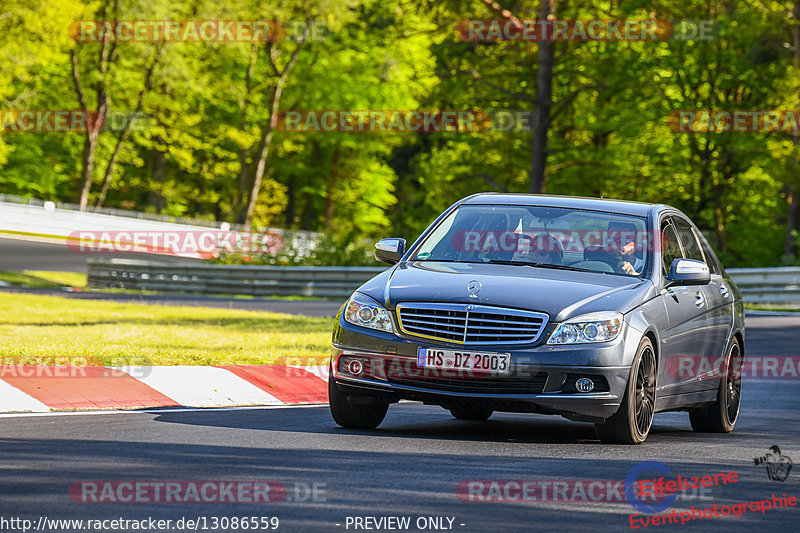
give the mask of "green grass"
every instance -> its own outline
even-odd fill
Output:
[[[744,305],[745,309],[751,310],[770,311],[795,312],[800,312],[800,308],[794,307],[790,305],[778,305],[756,304],[746,304]]]
[[[6,282],[11,284],[37,288],[45,288],[56,289],[64,287],[73,287],[96,292],[134,294],[159,294],[159,291],[131,289],[93,288],[87,287],[87,274],[70,272],[40,271],[25,270],[21,272],[13,271],[0,271],[0,282]],[[313,297],[298,295],[291,295],[287,296],[258,296],[262,299],[302,301],[315,301],[326,298]],[[249,300],[254,299],[253,295],[240,294],[233,295],[211,295],[216,297]]]
[[[62,272],[40,271],[26,270],[21,272],[4,271],[0,271],[0,281],[4,281],[16,285],[23,285],[40,288],[58,288],[66,286],[71,287],[85,287],[87,283],[87,274],[72,272]]]
[[[128,365],[202,365],[283,363],[292,364],[324,364],[329,356],[332,319],[303,317],[273,313],[205,308],[149,305],[85,300],[25,294],[0,293],[0,361],[4,364],[93,365],[123,366]]]

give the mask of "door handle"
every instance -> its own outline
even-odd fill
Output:
[[[695,303],[698,308],[702,307],[705,303],[705,299],[702,293],[703,292],[698,291],[696,294]]]
[[[724,285],[720,285],[720,291],[721,295],[725,298],[728,298],[729,296],[729,292],[728,288]]]

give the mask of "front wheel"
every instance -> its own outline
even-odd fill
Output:
[[[388,403],[374,404],[370,404],[354,403],[342,392],[338,390],[332,371],[328,380],[329,405],[332,416],[335,422],[339,425],[345,428],[364,429],[373,429],[380,425],[386,415],[388,408]]]
[[[725,363],[725,374],[721,377],[716,402],[707,408],[689,412],[692,429],[697,432],[724,433],[732,431],[738,418],[741,400],[741,370],[743,359],[740,344],[735,338],[728,352]]]
[[[637,444],[644,442],[648,435],[652,424],[655,406],[656,388],[656,359],[654,349],[650,339],[646,336],[640,344],[633,362],[626,390],[619,409],[615,414],[603,423],[595,424],[596,431],[601,441],[606,443]]]

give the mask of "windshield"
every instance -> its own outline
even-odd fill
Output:
[[[650,247],[645,218],[611,213],[539,206],[495,205],[462,205],[447,216],[422,243],[411,260],[428,261],[506,263],[634,276],[643,276],[648,265]]]

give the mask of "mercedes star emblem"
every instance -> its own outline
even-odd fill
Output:
[[[470,298],[477,298],[477,293],[482,289],[482,284],[478,280],[473,280],[468,283],[467,289],[470,294]]]

